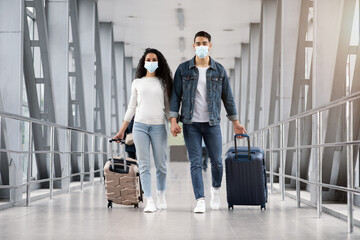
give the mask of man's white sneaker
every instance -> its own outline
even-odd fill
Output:
[[[156,212],[156,207],[152,197],[148,197],[150,198],[147,198],[147,204],[144,210],[145,213],[151,213]]]
[[[205,205],[205,200],[203,199],[199,199],[198,201],[197,199],[197,204],[195,208],[194,209],[194,213],[205,213],[206,208]]]
[[[158,209],[166,209],[167,207],[167,203],[165,197],[165,192],[163,191],[158,191],[157,200],[157,205]]]
[[[220,207],[220,189],[218,188],[211,187],[210,192],[211,192],[211,196],[210,207],[215,210],[219,209]]]

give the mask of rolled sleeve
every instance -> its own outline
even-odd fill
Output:
[[[170,111],[170,117],[177,118],[178,118],[179,114],[178,112],[174,112]]]
[[[231,121],[239,120],[238,115],[227,115],[227,118]]]

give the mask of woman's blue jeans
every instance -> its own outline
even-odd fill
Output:
[[[145,197],[151,197],[151,184],[150,161],[150,143],[152,148],[155,166],[156,170],[157,182],[157,190],[162,191],[166,190],[166,180],[167,170],[166,163],[167,155],[166,157],[167,145],[167,132],[164,124],[160,125],[151,125],[135,122],[133,129],[133,135],[134,143],[136,147],[136,153],[139,166],[140,178]]]
[[[223,172],[222,155],[222,143],[221,130],[220,125],[211,126],[207,123],[201,123],[183,124],[184,139],[188,153],[188,157],[190,162],[190,166],[193,189],[196,199],[204,198],[204,190],[202,174],[202,139],[203,137],[206,146],[211,163],[212,183],[212,187],[220,187],[222,179]]]

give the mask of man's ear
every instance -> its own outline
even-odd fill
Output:
[[[212,45],[211,41],[209,44],[209,51],[211,49]]]
[[[196,50],[195,46],[195,42],[193,45],[193,49]]]

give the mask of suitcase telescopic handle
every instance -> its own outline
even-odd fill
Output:
[[[247,138],[248,146],[248,155],[250,160],[251,158],[250,143],[250,139],[249,135],[245,134],[236,134],[234,135],[235,151],[235,158],[237,158],[237,137],[241,136]]]
[[[110,143],[120,141],[120,143],[125,143],[125,140],[123,139],[110,139],[109,141]]]
[[[123,139],[118,138],[116,139],[110,139],[109,141],[110,143],[119,141],[121,144],[122,145],[126,144],[125,143],[125,140]],[[112,144],[110,144],[111,160],[111,164],[113,169],[115,169],[114,166],[114,161],[113,157]],[[126,170],[126,156],[124,156],[124,170]]]

